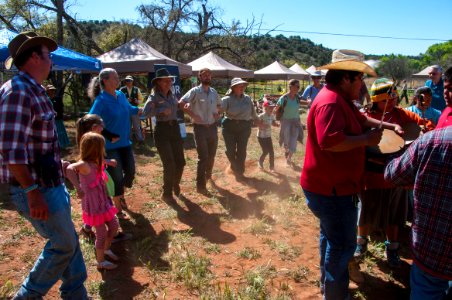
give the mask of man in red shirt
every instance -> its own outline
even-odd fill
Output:
[[[449,67],[444,74],[444,98],[447,106],[442,113],[439,120],[436,128],[441,128],[446,127],[452,125],[452,67]]]
[[[348,50],[334,50],[332,63],[318,68],[329,70],[325,76],[326,86],[319,92],[308,116],[308,135],[305,159],[300,182],[306,197],[307,205],[320,221],[320,248],[321,290],[324,295],[324,299],[345,299],[349,298],[348,285],[349,281],[348,262],[352,258],[356,246],[357,202],[357,195],[361,188],[361,179],[363,175],[365,158],[364,151],[365,146],[376,145],[380,142],[382,135],[382,130],[378,129],[365,132],[365,127],[380,127],[394,130],[400,134],[404,133],[399,125],[384,122],[363,116],[353,104],[353,100],[358,99],[364,73],[376,77],[375,71],[363,62],[364,55],[358,51]]]

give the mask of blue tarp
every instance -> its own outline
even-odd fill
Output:
[[[51,56],[53,64],[52,70],[62,70],[66,71],[87,72],[97,72],[102,69],[102,65],[101,61],[97,59],[77,52],[60,46],[58,46],[57,50],[53,51]],[[4,69],[4,61],[9,57],[8,44],[18,33],[7,29],[0,29],[0,69]]]

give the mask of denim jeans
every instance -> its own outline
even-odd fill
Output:
[[[114,196],[119,196],[124,194],[124,187],[132,187],[133,182],[135,175],[135,164],[133,152],[131,146],[126,146],[128,147],[123,147],[106,151],[108,159],[114,159],[118,162],[116,167],[107,167],[108,172],[112,178],[114,183],[115,188],[115,192]]]
[[[349,261],[353,256],[356,245],[357,200],[357,195],[337,196],[326,196],[314,193],[304,190],[308,207],[320,221],[320,237],[319,241],[320,251],[320,270],[321,274],[320,279],[321,289],[323,286],[324,295],[324,299],[349,299],[350,296],[348,290],[349,279],[348,266]]]
[[[40,235],[48,240],[40,256],[19,290],[14,299],[41,299],[56,282],[61,279],[62,283],[60,287],[60,291],[62,299],[87,299],[87,292],[84,286],[84,282],[87,278],[87,274],[85,265],[78,239],[71,217],[70,197],[64,184],[53,188],[41,188],[40,190],[43,195],[48,206],[49,213],[48,220],[44,221],[31,218],[29,214],[28,200],[27,196],[20,187],[10,186],[10,196],[18,212],[29,221]]]
[[[295,153],[296,152],[298,136],[299,135],[299,131],[302,130],[300,126],[300,121],[297,117],[297,119],[281,119],[280,136],[280,145],[283,145],[285,149],[291,152],[291,153]]]
[[[158,122],[155,129],[155,133],[154,137],[157,150],[162,161],[163,169],[163,193],[168,196],[171,195],[173,190],[175,191],[179,190],[179,186],[183,172],[184,167],[186,162],[185,161],[183,146],[183,141],[181,137],[179,124],[176,123],[172,125],[165,122]]]
[[[205,188],[206,184],[206,179],[211,177],[218,144],[218,136],[216,124],[210,126],[206,126],[194,124],[194,133],[196,145],[198,156],[197,175],[196,179],[197,187]]]
[[[136,115],[131,115],[131,126],[133,134],[138,142],[143,142],[144,140],[143,134],[142,132],[141,121],[140,116]]]
[[[248,140],[251,133],[251,121],[239,120],[233,120],[225,118],[222,123],[222,132],[226,148],[226,155],[228,159],[231,164],[231,168],[235,174],[243,175],[245,168],[246,151],[247,147]]]
[[[271,137],[263,138],[258,137],[258,141],[261,147],[262,151],[262,155],[261,155],[259,160],[261,164],[263,164],[267,155],[268,153],[269,155],[269,161],[270,169],[274,169],[274,151],[273,147],[272,138]]]
[[[411,292],[410,299],[413,300],[422,300],[426,299],[433,300],[442,300],[451,299],[452,293],[452,281],[447,280],[438,278],[431,275],[425,272],[417,266],[414,261],[411,268],[410,279]]]

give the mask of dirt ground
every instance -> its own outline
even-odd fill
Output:
[[[304,196],[298,183],[304,154],[304,145],[299,144],[299,150],[295,157],[297,168],[286,167],[281,149],[276,142],[276,129],[273,140],[276,151],[276,174],[261,170],[256,166],[260,152],[254,129],[250,140],[246,165],[246,181],[239,182],[230,174],[221,136],[214,169],[213,179],[208,185],[211,196],[203,196],[196,193],[195,180],[197,157],[190,126],[185,144],[186,165],[181,186],[183,197],[167,203],[160,200],[162,177],[162,166],[148,133],[145,146],[135,147],[137,171],[134,186],[126,192],[129,220],[121,221],[122,230],[133,235],[132,239],[114,244],[111,249],[121,257],[117,270],[98,272],[95,265],[94,246],[86,240],[80,239],[88,271],[86,286],[93,299],[321,299],[319,289],[318,222],[306,206]],[[2,189],[0,216],[0,298],[11,298],[32,266],[45,242],[24,219],[17,214],[7,200],[6,191]],[[409,268],[408,229],[402,231],[402,250],[403,266],[398,269],[391,269],[385,264],[383,237],[379,232],[373,235],[369,253],[359,265],[365,281],[360,283],[351,282],[350,287],[354,299],[409,299]],[[81,211],[80,202],[72,192],[73,219],[77,230],[81,227]],[[49,293],[46,299],[58,299],[58,283]],[[75,159],[73,148],[64,153],[67,159]],[[70,135],[73,136],[73,122],[67,124]]]

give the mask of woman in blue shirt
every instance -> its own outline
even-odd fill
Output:
[[[107,158],[117,160],[117,167],[108,167],[108,171],[113,179],[115,186],[115,191],[113,201],[118,210],[118,218],[124,218],[125,216],[121,209],[127,207],[124,197],[124,187],[131,187],[135,176],[135,162],[131,146],[130,135],[131,130],[130,123],[125,121],[130,119],[130,115],[135,115],[139,113],[138,107],[130,105],[125,96],[121,91],[116,90],[120,82],[117,72],[111,68],[106,68],[101,70],[98,76],[92,79],[88,88],[88,96],[95,101],[89,113],[98,115],[103,119],[105,127],[107,130],[120,136],[120,140],[112,144],[110,140],[106,140],[105,146]]]

